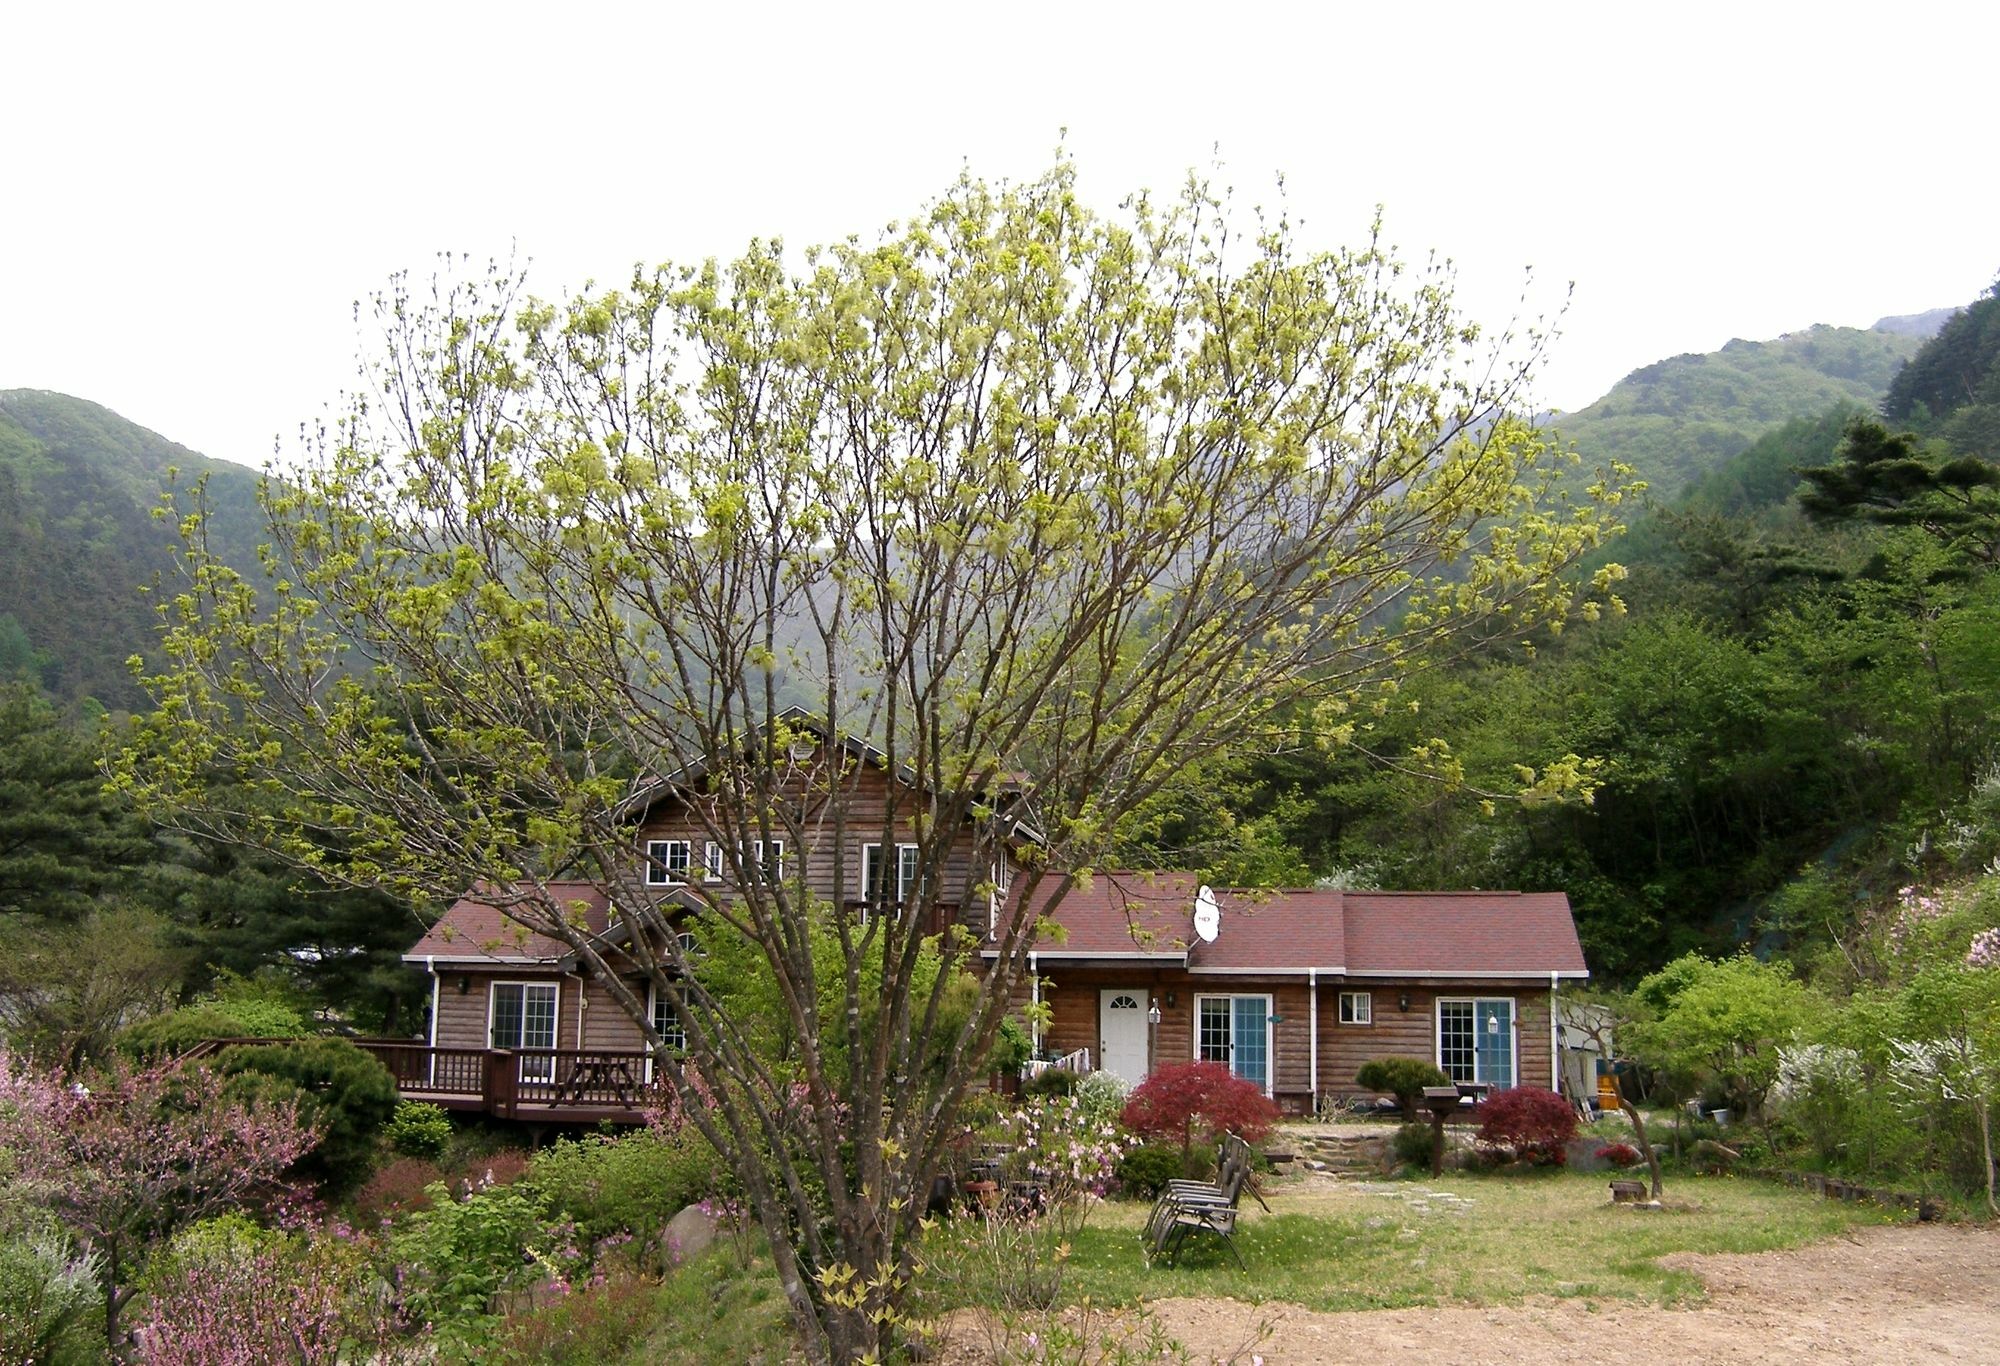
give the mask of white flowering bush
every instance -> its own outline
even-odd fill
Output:
[[[1131,1084],[1114,1072],[1100,1070],[1085,1074],[1075,1093],[1076,1099],[1091,1121],[1102,1124],[1115,1123],[1123,1110],[1132,1088]]]

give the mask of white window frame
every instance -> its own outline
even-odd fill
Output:
[[[710,840],[706,843],[704,863],[705,880],[712,883],[723,881],[725,874],[725,865],[724,848],[719,842]]]
[[[1341,1025],[1372,1026],[1372,993],[1367,991],[1341,991],[1339,995],[1337,1020]]]
[[[686,839],[659,839],[646,841],[645,884],[650,887],[674,887],[687,885],[692,869],[692,842]],[[674,852],[677,848],[679,852],[677,877]]]
[[[1274,998],[1270,993],[1244,992],[1240,993],[1202,992],[1195,994],[1191,1022],[1192,1056],[1195,1061],[1203,1061],[1201,1030],[1203,1002],[1207,1000],[1225,1000],[1231,1002],[1229,1057],[1225,1061],[1233,1075],[1242,1075],[1236,1072],[1235,1003],[1240,1000],[1258,1000],[1264,1004],[1263,1016],[1266,1022],[1265,1039],[1266,1052],[1263,1085],[1263,1091],[1266,1096],[1274,1095],[1277,1054],[1276,1027],[1270,1017],[1275,1013]]]
[[[489,997],[486,1021],[486,1038],[489,1047],[511,1047],[517,1051],[530,1047],[522,1041],[509,1046],[494,1044],[495,1011],[498,989],[505,987],[523,987],[522,1024],[526,1022],[526,988],[546,988],[554,992],[551,1010],[551,1049],[560,1048],[561,1012],[561,982],[542,979],[495,979],[489,982]],[[545,1075],[540,1068],[541,1060],[518,1058],[519,1078],[524,1081],[549,1082],[554,1080],[554,1058],[546,1059],[548,1069]],[[531,1060],[536,1070],[530,1071]]]
[[[661,1012],[662,1001],[658,986],[649,983],[648,994],[648,1019],[666,1047],[684,1056],[687,1050],[687,1038],[684,1025],[669,1012],[664,1021]],[[655,1057],[649,1045],[645,1069],[647,1083],[651,1083],[654,1079]]]
[[[764,882],[768,885],[782,882],[785,877],[786,843],[785,839],[753,839],[741,842],[739,852],[745,866],[753,863],[762,870]],[[765,863],[767,849],[775,852],[775,871]]]
[[[896,855],[896,886],[893,904],[900,905],[911,900],[912,893],[920,887],[920,845],[900,842],[893,845]],[[879,863],[884,856],[884,845],[879,842],[869,842],[862,845],[862,900],[872,905],[878,898]]]
[[[1510,996],[1473,997],[1469,996],[1438,997],[1433,1005],[1434,1051],[1436,1065],[1449,1076],[1453,1074],[1445,1062],[1445,1032],[1443,1026],[1444,1008],[1448,1005],[1470,1005],[1473,1022],[1473,1075],[1470,1082],[1488,1084],[1495,1090],[1510,1089],[1520,1084],[1521,1065],[1520,1050],[1520,1015],[1517,998]],[[1504,1003],[1508,1006],[1509,1058],[1510,1075],[1504,1080],[1479,1076],[1478,1047],[1482,1005]]]

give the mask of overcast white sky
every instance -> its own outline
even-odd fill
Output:
[[[625,277],[632,264],[732,252],[758,233],[800,244],[872,229],[942,190],[964,164],[991,178],[1034,176],[1066,127],[1086,194],[1107,209],[1133,187],[1168,189],[1219,153],[1240,199],[1265,200],[1279,171],[1311,244],[1358,242],[1378,202],[1407,254],[1435,248],[1459,263],[1461,304],[1483,322],[1508,318],[1530,265],[1539,309],[1577,290],[1540,394],[1553,407],[1583,407],[1636,365],[1822,322],[1865,326],[1880,316],[1972,301],[2000,271],[1987,74],[2000,24],[1991,5],[1656,5],[1248,4],[758,5],[406,4],[15,4],[0,15],[0,387],[50,388],[92,399],[206,454],[260,464],[353,375],[353,304],[402,267],[426,275],[438,250],[530,257],[537,293]]]

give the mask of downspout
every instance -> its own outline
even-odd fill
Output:
[[[1037,965],[1038,955],[1030,951],[1027,962],[1031,981],[1031,1047],[1037,1055],[1041,1050],[1041,1041],[1039,1024],[1040,1016],[1039,1008],[1040,1002],[1038,966]]]
[[[1562,1061],[1559,1049],[1560,1027],[1558,1023],[1557,996],[1559,989],[1559,973],[1551,969],[1550,976],[1550,1035],[1551,1089],[1560,1094],[1563,1089]]]
[[[585,980],[581,972],[573,974],[577,983],[576,1040],[576,1049],[580,1052],[585,1049]]]
[[[1310,1034],[1309,1061],[1309,1076],[1310,1086],[1309,1113],[1316,1115],[1319,1105],[1318,1071],[1319,1053],[1317,968],[1308,968],[1309,996],[1309,1028]]]

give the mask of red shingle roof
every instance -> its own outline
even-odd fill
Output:
[[[1339,971],[1346,958],[1341,892],[1305,890],[1267,892],[1220,889],[1216,896],[1221,913],[1219,933],[1212,943],[1198,943],[1189,965],[1195,971],[1257,971],[1280,965],[1291,970],[1317,969]]]
[[[1053,919],[1068,931],[1060,941],[1046,935],[1038,936],[1032,948],[1039,955],[1054,958],[1126,957],[1181,962],[1195,937],[1192,926],[1192,903],[1199,883],[1189,874],[1171,872],[1100,871],[1084,883],[1046,877],[1034,890],[1034,903],[1040,910],[1060,894]]]
[[[1587,971],[1567,897],[1561,893],[1461,892],[1367,893],[1346,893],[1347,972],[1407,975],[1544,975],[1552,971],[1580,975]]]
[[[511,897],[492,888],[478,888],[453,904],[404,957],[406,961],[420,962],[428,958],[458,962],[488,962],[498,965],[554,962],[568,956],[569,948],[556,938],[530,931],[505,917],[499,906],[521,903],[526,897]],[[569,911],[580,906],[584,924],[593,933],[602,933],[608,925],[607,901],[602,888],[583,882],[546,883],[549,900]]]
[[[1115,957],[1147,961],[1184,958],[1191,971],[1299,973],[1311,969],[1353,975],[1436,976],[1578,976],[1588,974],[1566,896],[1560,893],[1470,892],[1378,892],[1217,890],[1221,929],[1215,941],[1203,944],[1194,933],[1192,912],[1197,882],[1192,875],[1176,873],[1104,873],[1061,898],[1053,917],[1069,931],[1065,941],[1039,936],[1033,950],[1044,959]],[[1054,891],[1046,883],[1038,897]]]

